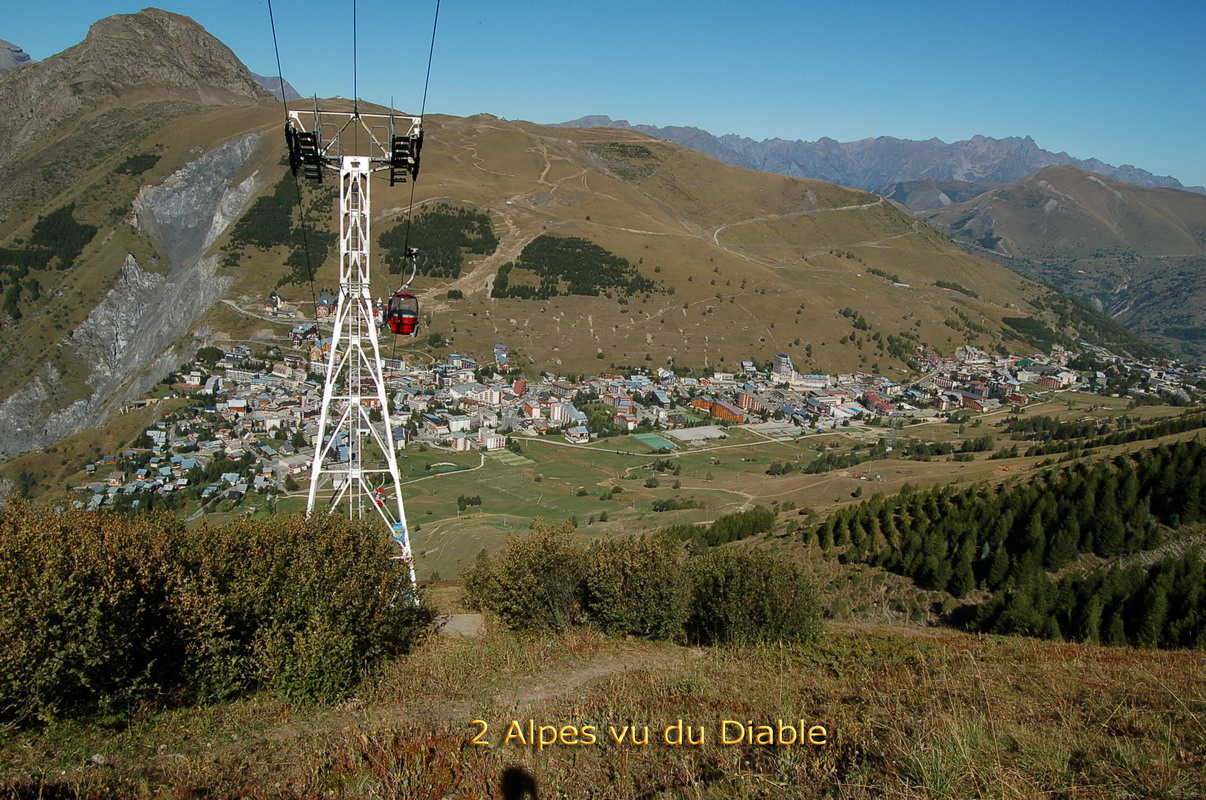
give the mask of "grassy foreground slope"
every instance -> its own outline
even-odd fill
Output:
[[[1101,797],[1187,798],[1197,796],[1206,768],[1200,654],[1106,648],[846,623],[832,625],[816,646],[699,649],[607,639],[588,632],[530,638],[489,628],[481,638],[440,637],[387,668],[354,700],[339,706],[292,706],[263,695],[228,705],[141,716],[111,729],[70,723],[9,737],[0,750],[4,789],[13,796],[311,797],[315,796],[496,797],[502,770],[519,764],[535,778],[542,796],[613,798],[840,797]],[[774,724],[780,719],[822,725],[828,733],[826,746],[718,745],[715,736],[724,719]],[[501,744],[509,720],[561,726],[595,724],[602,735],[594,746]],[[709,728],[703,746],[669,746],[657,742],[664,727],[679,721]],[[650,726],[649,745],[615,745],[605,733],[608,724]],[[467,722],[486,720],[488,748],[470,744],[480,728]]]

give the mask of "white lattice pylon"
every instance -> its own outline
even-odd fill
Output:
[[[319,492],[331,494],[325,510],[334,514],[344,505],[349,519],[362,518],[366,512],[378,514],[387,525],[408,564],[411,584],[416,582],[378,339],[378,320],[371,295],[370,274],[370,182],[371,162],[368,157],[342,156],[339,169],[340,237],[340,284],[331,339],[307,503],[307,518],[318,511]],[[379,411],[379,421],[372,420],[373,410]]]

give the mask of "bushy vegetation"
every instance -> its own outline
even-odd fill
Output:
[[[1124,350],[1139,358],[1157,357],[1164,354],[1163,349],[1141,338],[1127,329],[1107,314],[1098,311],[1083,300],[1054,289],[1043,298],[1031,301],[1031,305],[1054,315],[1061,326],[1071,326],[1087,341],[1115,351]]]
[[[1041,321],[1031,317],[1003,317],[1002,322],[1018,334],[1020,338],[1028,343],[1045,351],[1049,351],[1054,344],[1068,346],[1072,343],[1065,337],[1057,333]]]
[[[482,553],[465,577],[465,597],[472,607],[493,611],[509,628],[563,630],[584,621],[581,599],[581,583],[585,568],[585,554],[571,540],[572,525],[556,527],[537,521],[529,534],[513,538],[499,554],[489,557]]]
[[[679,637],[687,618],[691,592],[690,579],[686,571],[687,549],[682,545],[663,538],[633,537],[609,540],[595,544],[587,551],[582,586],[583,607],[588,618],[606,632],[652,639],[675,639]]]
[[[704,504],[693,498],[689,498],[671,497],[654,501],[651,505],[651,510],[655,512],[663,512],[688,509],[699,508]]]
[[[509,628],[557,630],[584,624],[617,634],[709,644],[812,640],[818,633],[820,607],[811,583],[798,567],[758,551],[746,549],[720,551],[700,549],[670,536],[620,538],[585,546],[574,543],[572,523],[556,527],[537,521],[529,534],[513,539],[495,556],[480,556],[465,580],[466,597],[474,607],[496,613]]]
[[[855,445],[852,450],[843,452],[833,451],[819,453],[817,457],[807,463],[788,461],[771,463],[766,470],[766,475],[777,476],[787,475],[797,472],[805,474],[819,474],[839,469],[846,469],[867,461],[887,458],[891,452],[887,439],[879,439],[874,443],[863,445]],[[948,452],[953,452],[953,447]]]
[[[935,286],[958,292],[972,298],[978,298],[978,293],[965,287],[958,283],[953,281],[940,280],[935,282]]]
[[[21,307],[23,300],[36,301],[42,297],[42,286],[39,280],[28,276],[32,269],[47,269],[53,259],[57,259],[57,268],[61,270],[71,267],[82,251],[95,235],[97,227],[76,222],[73,215],[74,203],[39,219],[35,225],[27,247],[0,248],[0,287],[3,291],[3,298],[0,302],[4,314],[17,321],[23,317]]]
[[[410,234],[407,240],[407,222],[402,222],[383,232],[378,239],[391,273],[410,272],[405,252],[407,244],[420,250],[417,264],[419,274],[436,277],[455,278],[461,274],[465,253],[487,255],[494,252],[499,244],[488,215],[476,210],[441,203],[414,216],[410,223]]]
[[[499,269],[493,285],[492,296],[498,298],[546,299],[554,296],[573,295],[597,296],[611,290],[624,295],[653,293],[660,288],[656,282],[641,275],[629,261],[585,239],[577,237],[560,237],[546,234],[538,237],[527,245],[516,262],[508,262]],[[534,272],[538,285],[511,284],[515,269]]]
[[[719,517],[708,525],[700,526],[687,524],[672,526],[662,530],[662,534],[673,539],[690,542],[709,547],[717,546],[772,530],[775,522],[775,514],[772,510],[759,506],[747,510]]]
[[[275,185],[270,193],[260,196],[232,228],[229,242],[224,249],[223,265],[229,267],[237,266],[242,249],[249,246],[264,250],[282,246],[290,248],[284,263],[291,269],[278,280],[278,286],[289,284],[298,285],[310,282],[314,272],[323,264],[338,237],[315,220],[316,212],[325,200],[325,195],[312,196],[310,204],[302,208],[298,223],[294,223],[294,209],[302,199],[300,186],[289,173],[285,173]]]
[[[115,168],[114,172],[120,174],[135,176],[140,175],[152,168],[159,162],[160,156],[156,154],[144,153],[138,153],[130,156]]]
[[[20,502],[0,512],[0,719],[29,723],[37,720],[129,712],[136,704],[214,702],[266,687],[296,701],[344,696],[377,661],[410,649],[428,630],[434,614],[412,594],[392,540],[375,530],[361,529],[331,518],[309,523],[298,517],[278,517],[268,522],[246,520],[186,531],[175,517],[157,514],[134,517],[79,511],[53,513]]]
[[[1040,574],[1018,586],[997,593],[980,607],[966,625],[973,630],[996,633],[1017,634],[1106,644],[1172,648],[1206,646],[1206,564],[1200,551],[1190,550],[1179,556],[1170,556],[1150,566],[1115,567],[1086,574],[1073,574],[1056,581]]]
[[[1056,441],[1033,445],[1025,451],[1028,457],[1074,451],[1081,451],[1104,446],[1116,445],[1147,440],[1206,427],[1206,415],[1199,413],[1189,413],[1173,418],[1165,419],[1157,423],[1120,430],[1093,438],[1071,440],[1055,437]]]
[[[992,449],[995,443],[993,437],[988,435],[966,439],[962,443],[950,442],[938,442],[913,439],[906,440],[899,445],[899,453],[901,457],[913,460],[928,460],[935,456],[955,454],[968,454],[987,451]]]
[[[6,272],[17,278],[24,277],[30,269],[45,269],[48,265],[53,253],[47,249],[0,248],[0,266],[8,268]]]
[[[945,590],[959,597],[979,587],[995,591],[1024,585],[1045,570],[1059,570],[1083,553],[1112,557],[1150,549],[1161,544],[1161,524],[1172,527],[1206,518],[1206,447],[1198,442],[1183,442],[1042,475],[1029,484],[965,489],[938,488],[924,492],[904,492],[893,498],[877,498],[837,512],[818,526],[805,532],[805,539],[826,548],[847,546],[843,559],[870,563],[909,577],[925,588]]]
[[[869,273],[885,279],[893,283],[902,283],[901,279],[899,275],[895,273],[891,273],[877,268],[872,267],[867,270]]]
[[[871,329],[870,325],[862,314],[858,311],[850,307],[846,307],[839,310],[839,314],[851,320],[853,326],[856,330],[867,331]]]
[[[1012,417],[1005,422],[1004,430],[1008,433],[1013,434],[1011,438],[1018,440],[1034,439],[1055,440],[1077,439],[1105,433],[1110,429],[1106,420],[1082,420],[1068,421],[1048,416]]]
[[[253,246],[263,250],[289,243],[292,226],[292,212],[297,200],[297,195],[292,176],[286,172],[269,193],[260,196],[232,228],[230,236],[231,242],[239,246]]]
[[[587,145],[587,148],[604,159],[610,171],[623,180],[638,181],[650,176],[657,170],[658,158],[649,148],[642,144],[621,142],[607,142],[607,143]]]
[[[745,645],[775,642],[806,642],[817,638],[820,628],[820,610],[812,583],[795,564],[763,550],[708,550],[696,558],[692,566],[694,588],[690,614],[686,627],[688,641],[706,645],[723,644]]]

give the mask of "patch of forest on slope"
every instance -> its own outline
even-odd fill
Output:
[[[410,271],[406,261],[406,247],[418,248],[417,268],[419,274],[433,277],[458,278],[463,268],[465,254],[490,255],[496,250],[499,242],[488,215],[478,210],[441,203],[418,214],[409,222],[403,221],[385,231],[377,239],[391,275]]]
[[[960,598],[980,589],[999,593],[992,602],[1005,605],[1017,590],[1041,594],[1047,571],[1059,570],[1086,552],[1107,558],[1154,549],[1163,543],[1168,529],[1206,519],[1206,447],[1199,440],[1163,445],[1144,451],[1042,473],[1032,483],[961,489],[943,487],[922,492],[904,491],[891,498],[878,497],[839,511],[802,534],[805,542],[825,548],[843,547],[842,560],[873,564],[908,577],[924,588],[945,590]],[[1111,601],[1102,600],[1109,630],[1114,629],[1111,614],[1121,615],[1125,640],[1169,646],[1206,643],[1206,586],[1199,580],[1202,573],[1174,563],[1160,567],[1171,575],[1167,598],[1175,597],[1192,612],[1189,623],[1149,634],[1123,607],[1132,608],[1129,594],[1109,588]],[[1070,614],[1066,595],[1063,602],[1054,599],[1033,604],[1024,625],[1006,616],[1000,629],[1052,636],[1075,636],[1088,630],[1084,625],[1060,624],[1057,613]],[[982,618],[972,614],[968,625],[994,630],[1003,614],[987,611]],[[1048,612],[1045,619],[1034,608]]]
[[[577,237],[562,237],[545,234],[536,238],[525,247],[517,261],[503,264],[495,279],[492,296],[498,298],[546,299],[557,296],[570,295],[596,296],[615,292],[623,299],[626,295],[654,293],[661,288],[657,282],[642,275],[632,263],[588,240]],[[534,285],[512,282],[516,269],[534,273],[538,283]]]

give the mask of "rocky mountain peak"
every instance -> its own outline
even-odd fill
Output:
[[[31,56],[23,50],[20,46],[4,40],[0,40],[0,75],[23,64],[32,62]]]
[[[83,42],[8,75],[0,85],[0,107],[7,111],[0,119],[0,140],[7,142],[0,164],[47,142],[78,117],[119,108],[163,101],[203,106],[253,103],[272,98],[231,50],[190,18],[150,7],[134,14],[112,15],[93,24]]]

